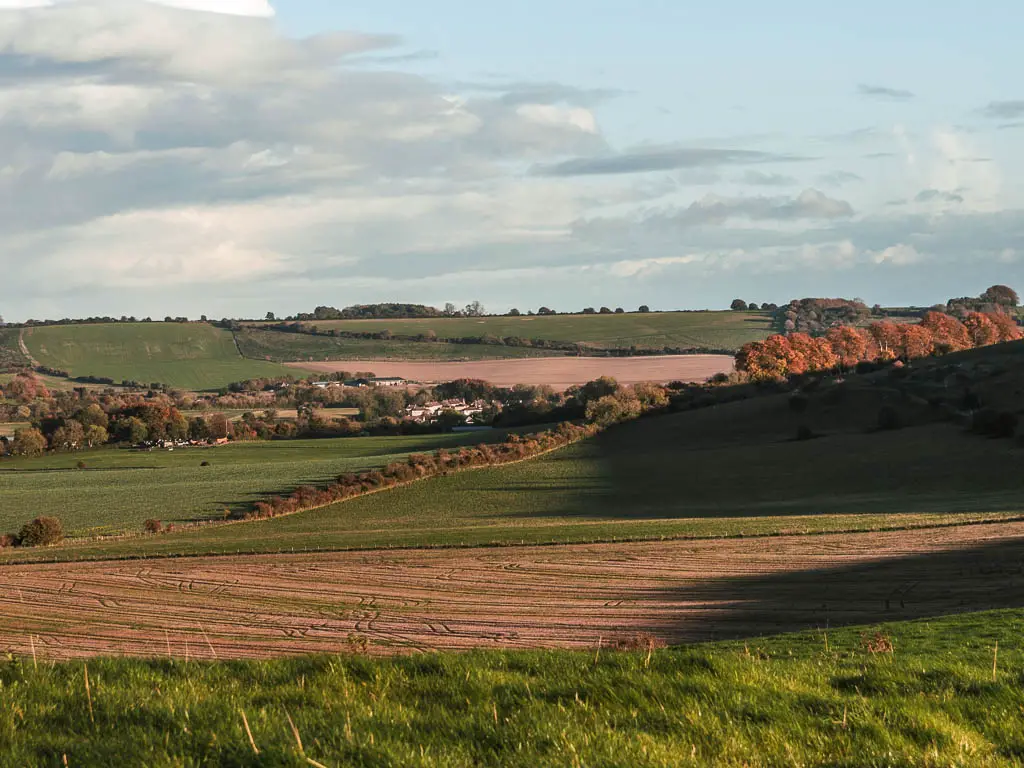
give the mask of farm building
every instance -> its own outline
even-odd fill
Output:
[[[345,386],[356,387],[399,387],[408,385],[409,383],[406,379],[398,377],[371,377],[367,378],[361,378],[345,382]]]

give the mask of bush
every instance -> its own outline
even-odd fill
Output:
[[[208,461],[202,461],[200,465],[200,467],[207,467],[211,466],[210,462]]]
[[[157,534],[163,532],[163,525],[160,520],[152,519],[147,519],[144,523],[144,529],[146,533],[153,534]]]
[[[796,413],[802,413],[807,410],[810,401],[807,395],[797,392],[789,396],[788,403],[790,410]]]
[[[18,538],[16,534],[2,534],[0,537],[0,548],[13,547],[19,544]]]
[[[899,412],[892,406],[886,405],[881,408],[878,414],[878,429],[885,431],[891,431],[900,429],[903,425]]]
[[[64,536],[62,524],[56,517],[38,517],[25,524],[18,535],[20,546],[48,546],[56,544],[63,540]]]
[[[797,441],[806,441],[815,438],[816,436],[812,429],[805,424],[801,424],[797,429],[796,438]]]
[[[76,465],[77,469],[82,470],[86,470],[87,466],[85,462],[81,460],[79,460]]]
[[[1016,433],[1019,420],[1017,414],[1005,411],[999,411],[989,408],[985,408],[976,412],[973,416],[971,424],[971,431],[983,435],[1000,439],[1012,438]]]

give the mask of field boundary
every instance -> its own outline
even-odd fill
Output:
[[[442,544],[329,547],[290,547],[273,550],[245,549],[199,552],[182,552],[143,554],[82,556],[70,558],[35,558],[12,561],[0,561],[0,569],[33,565],[99,562],[129,562],[149,560],[168,560],[254,556],[274,556],[294,554],[400,552],[489,549],[511,549],[535,547],[587,546],[653,542],[755,540],[809,538],[826,536],[855,535],[963,528],[1024,522],[1024,513],[1008,517],[987,517],[974,520],[883,526],[867,528],[845,528],[814,531],[777,531],[768,533],[693,534],[609,537],[596,537],[592,539],[521,541],[496,541],[476,543],[454,543]],[[217,525],[261,521],[257,520],[241,520],[211,523]],[[144,538],[147,534],[133,534],[123,538]],[[120,540],[121,537],[103,537],[104,541]],[[282,517],[307,511],[302,510],[277,517]],[[372,491],[373,493],[392,489],[399,486]],[[485,469],[489,467],[472,467],[471,469]]]
[[[19,330],[18,339],[19,348],[21,352],[28,361],[33,368],[40,366],[38,362],[32,355],[25,342],[24,336],[27,329],[23,328]]]

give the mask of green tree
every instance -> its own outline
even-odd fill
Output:
[[[109,440],[109,434],[107,428],[94,424],[87,427],[85,433],[85,443],[90,447],[96,447],[106,444]]]
[[[123,434],[127,441],[133,444],[141,443],[149,438],[149,429],[144,421],[136,417],[131,417],[124,423]]]

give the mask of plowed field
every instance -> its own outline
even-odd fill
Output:
[[[602,376],[612,376],[624,385],[642,382],[703,381],[716,374],[733,371],[734,359],[727,355],[668,355],[664,356],[612,357],[565,357],[461,362],[385,361],[378,360],[289,363],[290,366],[318,372],[331,373],[342,371],[371,371],[382,377],[395,376],[426,383],[450,381],[462,378],[482,379],[496,386],[510,387],[516,384],[547,385],[560,389],[585,383]]]
[[[960,611],[1024,606],[1024,523],[1010,523],[892,533],[703,541],[451,550],[411,550],[16,566],[0,567],[0,649],[58,659],[98,655],[128,655],[203,658],[259,657],[345,650],[367,642],[371,653],[480,647],[591,647],[648,632],[670,643],[751,636],[806,628],[941,615]]]

